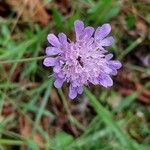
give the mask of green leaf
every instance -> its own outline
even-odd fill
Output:
[[[62,31],[60,32],[64,31],[63,24],[63,17],[61,13],[56,9],[51,10],[53,11],[53,17],[58,31]]]
[[[126,108],[137,98],[138,94],[139,93],[135,92],[125,98],[121,100],[121,102],[118,107],[114,109],[115,112],[119,112]]]
[[[37,144],[33,139],[29,138],[27,141],[28,150],[39,150],[39,146]]]
[[[126,18],[127,25],[129,29],[133,29],[134,28],[136,23],[136,19],[134,15],[132,14],[128,14]]]
[[[119,5],[115,5],[111,7],[109,11],[108,11],[106,15],[105,14],[102,20],[102,22],[105,22],[110,20],[114,17],[118,15],[120,11],[120,6]]]
[[[80,11],[76,11],[74,15],[69,16],[65,22],[64,26],[65,30],[65,32],[69,33],[72,29],[75,19],[76,20],[80,18]]]
[[[35,132],[39,124],[41,118],[44,112],[44,110],[49,98],[51,89],[52,87],[53,79],[52,79],[48,81],[49,84],[45,92],[43,99],[41,103],[41,105],[37,113],[35,121],[33,125],[33,134]]]
[[[148,15],[147,13],[146,19],[149,24],[150,24],[150,12]]]
[[[120,6],[118,2],[113,0],[102,0],[100,1],[92,7],[89,11],[89,18],[88,18],[89,20],[94,22],[94,24],[97,24],[105,22],[110,20],[119,13],[120,9]]]
[[[74,139],[71,135],[66,133],[62,131],[61,131],[57,133],[56,134],[54,138],[53,138],[51,142],[54,143],[51,145],[54,145],[55,149],[60,149],[58,150],[65,149],[65,147],[69,145],[71,142],[72,144],[72,142]]]

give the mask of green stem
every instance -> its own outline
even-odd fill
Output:
[[[142,67],[135,65],[127,63],[127,64],[124,65],[126,68],[134,70],[145,73],[150,74],[150,68],[146,67],[148,68],[144,67]]]
[[[20,59],[12,60],[8,60],[0,61],[0,64],[6,64],[10,63],[23,62],[33,61],[37,60],[41,60],[47,57],[45,56],[38,56],[40,57],[27,58]]]
[[[85,128],[72,114],[69,107],[68,102],[62,90],[63,89],[59,89],[58,91],[60,96],[61,96],[63,103],[65,109],[71,123],[75,124],[78,128],[84,131],[85,129]]]
[[[7,145],[26,145],[26,142],[24,141],[19,140],[5,139],[0,139],[0,144]]]
[[[62,89],[59,89],[58,91],[62,99],[64,107],[65,107],[66,111],[66,113],[69,115],[67,116],[71,116],[71,114],[67,101],[63,92]]]
[[[122,52],[118,58],[120,60],[121,60],[129,53],[136,47],[144,40],[141,36],[140,38],[139,38],[135,41]]]

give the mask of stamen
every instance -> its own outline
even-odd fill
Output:
[[[83,63],[80,56],[78,56],[77,60],[82,67],[83,67]]]

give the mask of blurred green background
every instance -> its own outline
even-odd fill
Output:
[[[150,150],[150,55],[150,0],[0,0],[0,150],[94,150]],[[115,38],[116,42],[109,50],[118,59],[122,62],[123,66],[114,80],[114,84],[113,88],[105,89],[99,86],[95,87],[93,86],[86,88],[84,94],[77,97],[75,100],[71,101],[68,97],[67,87],[65,85],[62,90],[58,90],[53,87],[53,79],[48,77],[51,73],[51,69],[47,68],[42,65],[44,50],[47,45],[47,34],[51,32],[57,34],[60,32],[64,32],[73,40],[73,24],[76,19],[80,19],[84,21],[86,25],[90,25],[96,28],[104,23],[110,23],[112,27],[112,34]]]

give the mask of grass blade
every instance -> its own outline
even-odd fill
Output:
[[[124,146],[124,147],[129,149],[127,150],[134,150],[138,149],[134,146],[136,145],[133,145],[131,141],[128,137],[122,130],[115,121],[114,121],[112,116],[110,112],[102,106],[93,94],[86,88],[85,87],[85,92],[88,97],[91,104],[92,104],[100,118],[101,118],[106,125],[110,127],[110,128],[115,134],[122,146]]]

